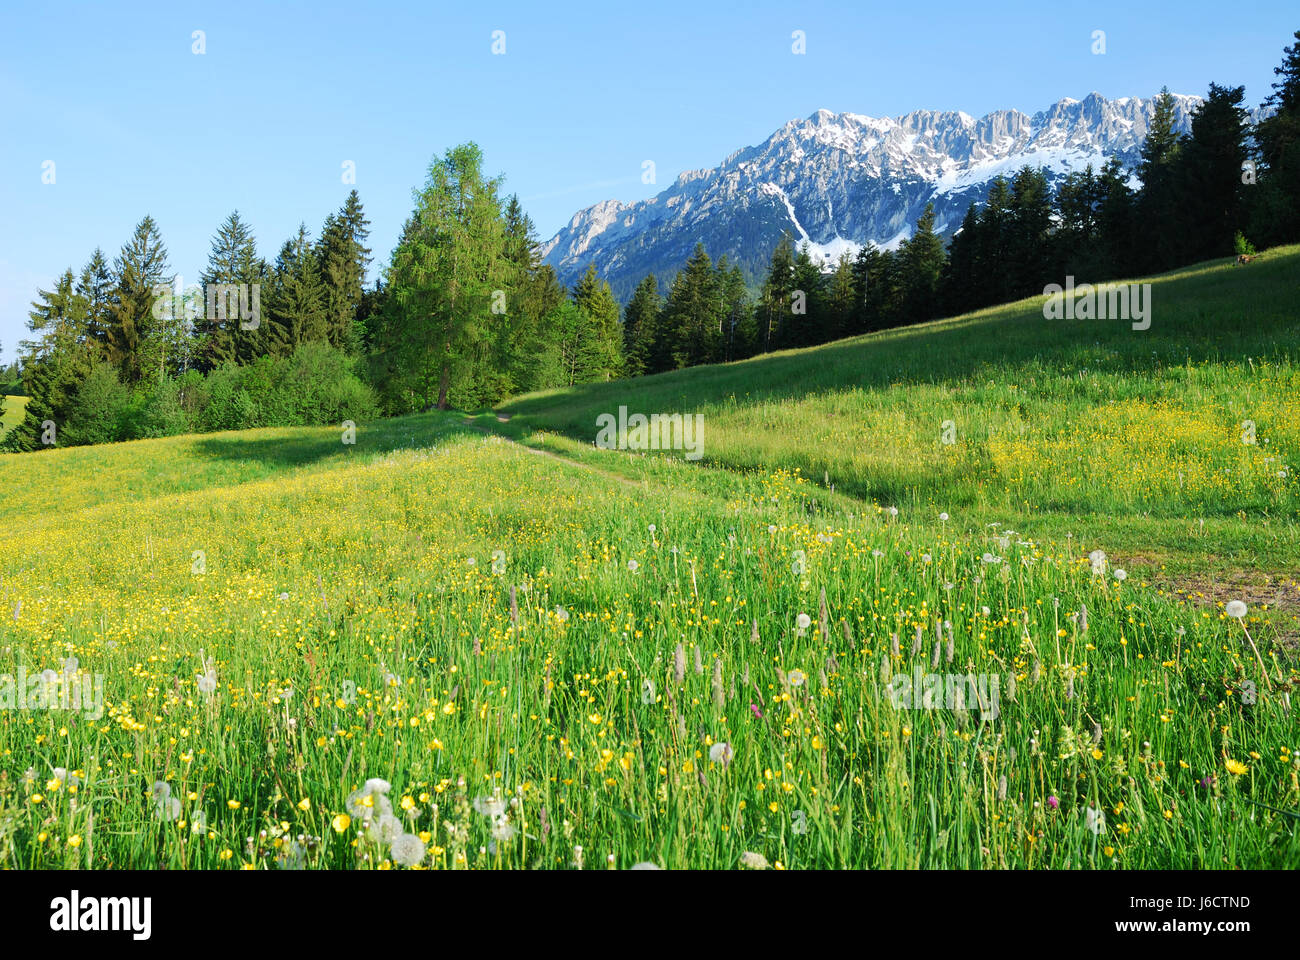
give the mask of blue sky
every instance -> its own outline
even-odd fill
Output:
[[[508,3],[62,3],[8,2],[0,15],[0,338],[5,360],[13,358],[33,295],[70,264],[77,270],[97,244],[112,258],[146,211],[159,221],[174,270],[195,281],[217,224],[236,207],[254,228],[262,254],[270,260],[301,219],[316,234],[324,217],[343,202],[342,163],[355,162],[356,186],[370,218],[377,265],[387,258],[431,158],[457,142],[475,139],[547,238],[578,209],[604,199],[639,200],[667,186],[682,170],[713,166],[737,148],[761,141],[784,122],[822,108],[884,117],[919,109],[959,109],[976,116],[1001,107],[1034,112],[1063,97],[1149,95],[1166,83],[1174,92],[1203,94],[1210,81],[1245,85],[1252,106],[1265,98],[1283,49],[1300,23],[1293,3],[995,3]],[[642,161],[655,161],[658,185],[641,183]],[[1093,30],[1106,32],[1106,54],[1091,53]],[[791,53],[794,30],[805,32],[806,54]],[[505,55],[491,53],[496,30],[505,31]],[[54,184],[41,183],[46,160],[54,160]],[[193,53],[195,30],[204,30],[205,54]]]

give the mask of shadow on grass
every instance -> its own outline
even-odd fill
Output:
[[[367,458],[396,450],[427,448],[451,435],[471,433],[458,413],[436,412],[357,424],[350,442],[345,442],[344,427],[279,428],[275,434],[253,438],[243,431],[201,436],[195,439],[195,450],[200,456],[236,462],[245,462],[280,468],[301,467],[344,458]]]

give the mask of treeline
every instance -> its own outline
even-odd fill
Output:
[[[365,301],[364,279],[371,252],[364,244],[369,228],[355,190],[337,213],[327,217],[318,240],[312,240],[304,224],[282,247],[273,264],[260,257],[252,232],[235,211],[216,231],[201,285],[177,293],[159,227],[146,215],[112,263],[98,247],[78,273],[69,267],[50,290],[41,290],[27,322],[33,338],[20,343],[21,390],[29,396],[24,419],[4,438],[5,449],[21,451],[56,445],[96,443],[207,430],[324,422],[373,416],[378,409],[373,392],[358,375]],[[243,290],[250,313],[210,309],[210,296],[228,283]]]
[[[640,282],[624,311],[625,372],[629,375],[662,372],[702,363],[723,362],[774,350],[809,346],[861,333],[909,324],[1036,295],[1069,276],[1092,283],[1159,272],[1206,259],[1253,252],[1255,248],[1300,241],[1300,34],[1298,30],[1267,100],[1268,118],[1251,126],[1242,88],[1211,85],[1186,134],[1175,133],[1175,101],[1162,89],[1136,170],[1126,171],[1117,159],[1068,175],[1054,193],[1044,171],[1024,166],[1013,177],[994,179],[986,202],[971,205],[947,247],[936,233],[934,207],[926,206],[911,236],[894,252],[866,245],[854,257],[845,252],[830,270],[822,270],[806,243],[797,252],[788,232],[777,245],[760,288],[750,300],[738,273],[723,260],[714,266],[700,245],[663,296],[653,275]]]
[[[369,225],[355,189],[314,240],[304,224],[283,244],[273,264],[260,257],[253,232],[235,211],[217,230],[200,284],[176,293],[165,246],[155,220],[146,215],[111,264],[98,248],[78,274],[71,268],[32,305],[28,326],[34,336],[19,345],[20,382],[10,391],[29,395],[25,418],[2,442],[8,451],[162,436],[184,432],[358,420],[438,407],[475,408],[523,391],[614,378],[623,374],[619,303],[592,267],[572,291],[561,287],[552,268],[539,263],[534,227],[515,197],[500,198],[500,180],[484,176],[479,147],[465,143],[434,162],[386,270],[372,288],[366,288]]]

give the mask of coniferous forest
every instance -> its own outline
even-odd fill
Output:
[[[34,301],[17,366],[0,373],[4,393],[27,395],[25,418],[2,441],[9,451],[37,450],[50,445],[49,423],[60,445],[89,444],[201,431],[362,420],[435,408],[479,409],[523,392],[655,373],[745,357],[933,319],[1037,294],[1068,276],[1091,283],[1157,272],[1198,261],[1300,240],[1300,37],[1285,52],[1261,121],[1250,125],[1242,87],[1211,85],[1186,134],[1175,133],[1173,97],[1163,90],[1136,170],[1115,161],[1069,175],[1055,192],[1043,171],[1027,166],[994,182],[986,202],[974,204],[946,244],[928,207],[896,251],[867,246],[826,269],[785,235],[756,289],[725,256],[715,261],[701,244],[672,279],[646,276],[621,306],[594,262],[570,290],[539,259],[533,223],[501,179],[485,174],[483,154],[473,142],[455,146],[433,161],[392,255],[370,284],[369,221],[355,189],[314,235],[304,222],[271,256],[236,210],[215,229],[201,287],[176,293],[162,227],[146,214],[115,256],[97,247],[79,270],[71,266]],[[214,311],[212,291],[222,284],[257,293],[235,309]]]

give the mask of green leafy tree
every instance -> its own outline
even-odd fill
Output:
[[[396,389],[419,408],[432,401],[440,410],[449,407],[454,368],[471,360],[489,332],[493,294],[505,280],[504,230],[496,180],[482,174],[482,153],[476,144],[468,143],[449,149],[443,158],[432,162],[426,184],[415,196],[416,208],[393,255],[388,275],[392,308],[384,334],[396,381],[385,385],[386,389]]]

